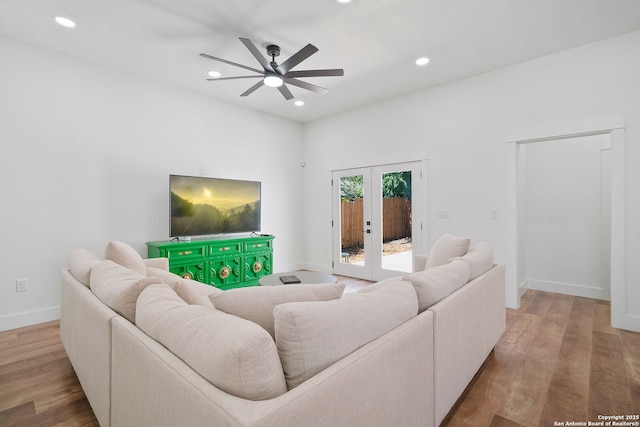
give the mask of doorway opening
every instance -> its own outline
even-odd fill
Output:
[[[611,145],[610,204],[610,273],[611,323],[613,327],[640,331],[640,317],[636,315],[628,297],[629,292],[626,279],[626,260],[625,237],[626,230],[625,189],[625,121],[623,116],[610,116],[598,118],[531,127],[512,132],[507,142],[507,198],[508,208],[506,278],[506,305],[510,308],[519,308],[521,295],[527,288],[524,273],[524,258],[522,254],[521,218],[519,214],[522,210],[523,198],[518,196],[518,189],[522,183],[522,169],[519,164],[520,151],[525,144],[536,142],[594,135],[609,135]]]
[[[519,218],[520,256],[523,260],[520,274],[527,289],[531,289],[606,300],[610,300],[610,168],[611,158],[609,133],[535,142],[521,145],[519,152],[519,166],[522,178],[518,187],[518,197],[522,200],[518,214]]]

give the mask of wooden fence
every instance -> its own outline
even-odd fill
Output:
[[[411,236],[411,201],[405,198],[383,198],[383,241],[391,240]],[[355,199],[355,200],[341,203],[341,222],[342,248],[358,246],[362,246],[363,242],[363,230],[366,229],[363,222],[363,199]]]

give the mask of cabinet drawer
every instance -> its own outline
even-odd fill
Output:
[[[242,253],[242,242],[226,242],[226,244],[215,244],[209,245],[209,256],[217,258],[221,256],[223,257],[227,257]]]
[[[245,245],[245,253],[267,252],[271,251],[272,241],[249,241],[244,243]]]
[[[184,247],[172,247],[166,248],[166,257],[172,260],[178,261],[182,259],[197,258],[204,258],[206,255],[206,246],[186,246]]]

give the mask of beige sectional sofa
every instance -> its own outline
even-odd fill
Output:
[[[110,242],[103,258],[81,249],[70,254],[69,268],[62,270],[61,339],[100,426],[438,426],[484,362],[505,328],[504,267],[487,260],[487,251],[468,251],[469,240],[443,235],[428,256],[416,258],[416,273],[370,285],[361,291],[342,295],[342,285],[293,285],[249,288],[223,292],[197,282],[187,281],[167,272],[167,259],[144,259],[123,243]],[[444,265],[438,263],[438,254],[444,255]]]

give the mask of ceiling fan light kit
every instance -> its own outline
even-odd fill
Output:
[[[296,66],[319,50],[312,44],[308,44],[282,63],[278,64],[275,59],[280,53],[280,47],[272,44],[267,46],[267,53],[271,58],[271,63],[262,55],[251,40],[244,38],[239,39],[262,66],[263,70],[244,65],[206,54],[202,53],[199,56],[231,65],[256,73],[254,75],[206,79],[210,81],[261,78],[258,82],[244,92],[239,96],[247,96],[264,85],[277,88],[286,100],[294,99],[293,95],[287,86],[288,84],[317,93],[323,94],[327,93],[328,89],[299,80],[298,77],[313,77],[344,76],[344,69],[330,69],[312,70],[290,71]]]
[[[282,86],[284,82],[282,77],[278,75],[274,74],[266,74],[263,80],[265,85],[271,87],[278,87]]]

